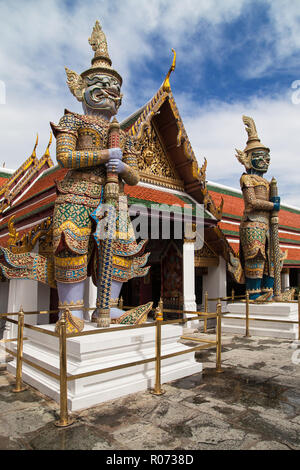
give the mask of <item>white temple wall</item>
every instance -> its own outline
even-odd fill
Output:
[[[6,313],[9,311],[7,310],[8,304],[9,284],[9,281],[5,281],[7,282],[0,282],[0,313]]]
[[[0,285],[0,313],[7,313],[8,301],[9,285],[9,281],[5,282],[1,282]],[[8,324],[5,319],[0,318],[0,340],[3,339],[7,336],[6,331],[7,326],[8,328]],[[5,362],[6,356],[6,354],[4,350],[0,348],[0,363]]]
[[[282,291],[290,287],[290,277],[289,270],[285,270],[285,271],[281,273],[281,287]]]
[[[96,307],[97,291],[97,287],[93,284],[92,279],[91,277],[88,277],[85,282],[84,301],[85,308],[92,308]],[[90,320],[93,311],[91,309],[89,312],[85,312],[84,316],[86,320]]]
[[[183,306],[184,310],[195,311],[197,310],[195,291],[195,271],[194,248],[194,242],[183,242]]]
[[[49,310],[50,304],[50,287],[47,285],[42,283],[38,283],[37,302],[37,309],[38,311]],[[38,315],[38,324],[42,325],[43,324],[49,324],[49,319],[50,315],[48,314]]]
[[[8,312],[19,312],[21,306],[24,312],[34,311],[38,311],[38,282],[30,280],[20,279],[12,279],[9,283],[8,308]],[[25,315],[25,323],[33,325],[37,324],[38,317],[35,313],[34,315]],[[8,328],[8,338],[16,337],[17,333],[17,325],[10,324]],[[17,316],[12,319],[17,320]]]
[[[203,276],[203,303],[204,305],[205,292],[208,291],[208,298],[219,298],[226,297],[227,290],[226,269],[226,263],[224,259],[220,257],[219,261],[219,265],[215,267],[208,267],[208,274]],[[208,312],[216,312],[216,305],[217,301],[208,301]],[[223,301],[222,304],[222,311],[226,308],[227,303]]]

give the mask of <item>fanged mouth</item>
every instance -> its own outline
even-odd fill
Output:
[[[115,101],[119,101],[120,99],[120,97],[114,92],[110,90],[109,91],[103,90],[99,91],[97,91],[92,94],[92,95],[94,99],[99,101],[106,98]]]

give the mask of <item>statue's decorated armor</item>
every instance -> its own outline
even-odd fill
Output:
[[[64,116],[60,120],[58,125],[51,124],[57,141],[57,160],[62,167],[71,169],[61,182],[57,182],[57,198],[55,202],[53,236],[53,243],[55,267],[55,279],[60,282],[67,283],[82,281],[87,277],[87,265],[95,281],[97,275],[96,250],[96,245],[91,235],[94,229],[91,214],[103,201],[103,193],[106,176],[106,169],[96,151],[108,149],[108,136],[109,122],[97,116],[80,115],[66,111]],[[115,240],[113,242],[113,279],[123,282],[138,276],[143,276],[147,273],[149,268],[142,267],[147,263],[148,253],[140,256],[143,251],[145,242],[136,243],[134,232],[128,214],[128,208],[124,191],[124,181],[129,185],[136,184],[139,180],[137,168],[137,156],[132,138],[121,131],[120,145],[123,152],[123,162],[127,164],[127,170],[119,180],[119,206],[117,211]]]
[[[126,132],[121,130],[116,119],[110,120],[116,115],[122,100],[121,90],[122,78],[113,68],[108,52],[106,38],[97,20],[89,42],[95,52],[89,69],[80,74],[66,68],[68,86],[73,95],[83,104],[83,116],[66,110],[58,125],[50,123],[56,139],[56,155],[59,166],[69,169],[62,181],[57,181],[57,195],[53,217],[53,258],[46,259],[42,256],[31,253],[15,254],[6,249],[0,249],[0,269],[7,278],[26,278],[45,282],[58,289],[59,309],[65,312],[68,332],[81,331],[84,326],[84,300],[85,280],[88,275],[92,275],[97,291],[96,309],[93,314],[92,321],[96,321],[98,326],[109,326],[111,320],[117,323],[138,323],[146,321],[147,315],[152,307],[152,302],[125,312],[118,308],[118,300],[123,283],[134,277],[146,276],[150,267],[145,267],[149,254],[143,254],[146,241],[136,242],[132,225],[129,217],[127,199],[124,193],[124,184],[133,185],[139,183],[136,143]],[[102,223],[105,218],[105,203],[109,208],[108,229]],[[109,196],[112,186],[116,197],[112,200]],[[112,206],[115,211],[111,218]],[[103,235],[109,234],[108,240]]]
[[[244,266],[245,277],[250,280],[261,279],[274,276],[270,255],[270,226],[269,215],[274,205],[269,199],[270,185],[268,181],[259,175],[255,175],[243,174],[240,181],[241,187],[243,194],[245,207],[243,217],[240,226],[240,241],[242,249],[241,253]],[[250,293],[260,292],[260,287],[263,293],[271,290],[272,286],[266,284],[262,286],[257,286],[253,283],[254,291],[250,288]]]
[[[237,159],[245,166],[246,172],[241,176],[240,183],[244,200],[244,212],[240,228],[240,258],[244,273],[246,283],[246,287],[249,292],[251,299],[260,299],[265,300],[273,295],[274,275],[274,270],[271,252],[270,229],[270,216],[275,207],[278,211],[280,198],[270,199],[270,183],[262,176],[267,170],[270,162],[269,149],[263,145],[258,137],[256,127],[252,118],[243,115],[243,120],[245,124],[248,135],[248,139],[246,147],[243,151],[237,150]]]

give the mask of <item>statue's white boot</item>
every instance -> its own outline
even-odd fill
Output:
[[[111,304],[110,313],[111,323],[130,324],[143,323],[147,318],[148,313],[152,310],[153,302],[150,302],[144,305],[136,307],[132,309],[127,311],[121,310],[118,306],[119,297],[123,282],[113,280],[111,287]],[[96,310],[92,317],[92,321],[97,322]]]
[[[83,322],[84,314],[83,310],[84,306],[84,295],[85,281],[82,281],[74,283],[65,283],[57,282],[57,286],[59,299],[59,318],[61,318],[62,311],[65,310],[66,314],[67,332],[70,333],[79,332],[83,330],[84,326],[84,320]],[[57,322],[57,329],[59,325],[59,322]]]

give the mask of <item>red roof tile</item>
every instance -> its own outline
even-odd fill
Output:
[[[124,190],[125,194],[133,198],[150,201],[157,203],[163,204],[174,205],[176,204],[182,207],[188,202],[184,201],[177,196],[171,193],[158,190],[141,186],[133,186],[125,185]]]
[[[64,177],[68,170],[66,169],[57,167],[56,169],[47,173],[46,175],[42,176],[36,182],[18,202],[18,206],[25,201],[30,199],[30,198],[35,196],[39,193],[48,189],[55,185],[55,180],[60,180]]]

